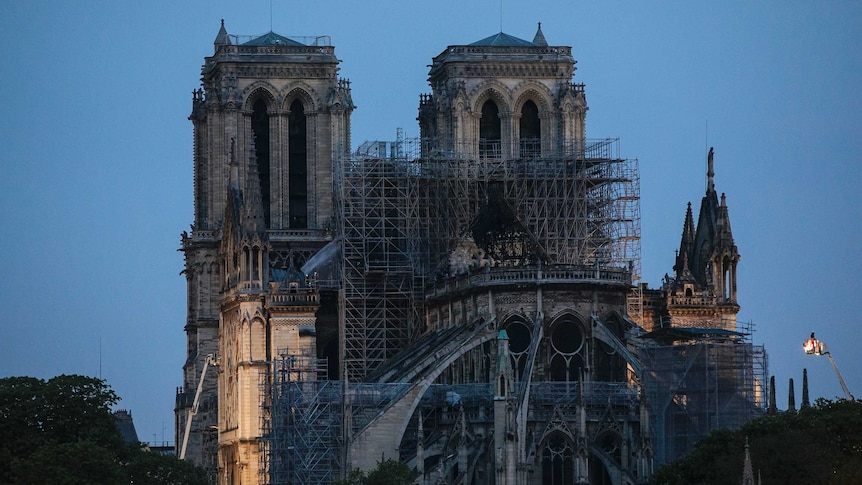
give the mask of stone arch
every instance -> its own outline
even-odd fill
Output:
[[[254,104],[259,100],[263,100],[266,104],[268,113],[272,113],[276,111],[278,107],[276,101],[276,95],[277,89],[269,83],[262,81],[256,81],[245,89],[243,95],[243,111],[251,112],[254,108]]]
[[[281,110],[285,112],[289,111],[292,103],[298,99],[302,102],[306,113],[313,113],[318,111],[320,107],[315,101],[317,98],[317,94],[312,87],[305,83],[300,82],[292,85],[286,92],[281,103]]]
[[[525,102],[531,100],[538,106],[540,114],[550,113],[553,109],[553,97],[551,91],[543,84],[533,81],[525,81],[517,86],[514,91],[512,96],[514,100],[513,107],[514,111],[519,113]]]
[[[598,434],[594,441],[594,445],[595,449],[599,450],[609,458],[611,458],[615,461],[617,466],[622,463],[622,451],[623,437],[618,431],[611,429],[605,429]]]
[[[624,315],[617,310],[612,310],[600,316],[601,321],[614,333],[617,338],[624,341],[626,329],[625,327],[626,323],[626,319]]]
[[[556,115],[551,91],[544,85],[535,81],[524,81],[515,88],[513,96],[513,131],[517,142],[518,156],[525,158],[536,158],[542,156],[543,150],[546,155],[549,149],[548,140],[553,139],[556,132]]]
[[[590,319],[571,308],[565,308],[545,318],[545,322],[548,322],[546,326],[549,329],[556,323],[561,320],[567,318],[577,321],[585,330],[589,328],[588,323]]]
[[[430,372],[412,384],[410,388],[404,392],[398,400],[391,403],[388,408],[390,412],[381,413],[370,423],[356,434],[351,445],[351,454],[354,458],[354,465],[362,469],[371,469],[380,457],[380,447],[384,448],[383,452],[386,457],[398,456],[398,448],[410,421],[417,409],[422,398],[435,380],[456,360],[474,348],[487,342],[496,340],[497,332],[489,329],[473,336],[468,340],[460,344],[451,352],[446,351],[428,357],[435,360],[436,364]],[[371,436],[383,434],[391,437],[391,441],[387,444],[377,441],[378,446],[372,447],[368,445]],[[441,360],[440,355],[444,356]]]
[[[553,318],[549,320],[545,353],[549,370],[548,375],[552,381],[571,382],[578,381],[585,369],[589,367],[588,362],[589,350],[589,328],[585,320],[572,310],[565,310],[556,314]]]
[[[497,105],[501,114],[512,111],[511,94],[509,90],[505,85],[498,81],[494,80],[483,83],[473,89],[470,96],[472,98],[471,107],[472,112],[477,113],[481,113],[482,105],[489,100],[493,100]]]
[[[533,326],[535,323],[522,312],[512,312],[504,319],[500,328],[506,330],[509,338],[509,347],[512,365],[515,372],[516,381],[520,381],[523,377],[531,344]]]
[[[233,350],[233,358],[234,362],[231,365],[235,366],[240,361],[248,360],[248,356],[247,354],[250,350],[251,338],[250,340],[252,318],[246,313],[242,317],[236,330],[237,333],[234,338],[235,342],[235,346]]]
[[[552,429],[544,435],[540,443],[541,471],[542,483],[557,485],[574,483],[575,478],[576,448],[576,443],[571,434],[561,429]]]
[[[249,346],[249,352],[248,361],[258,361],[267,360],[266,351],[266,320],[259,309],[256,309],[249,326],[248,334],[250,339]]]
[[[275,95],[276,90],[272,85],[263,81],[257,81],[247,88],[243,107],[244,115],[244,125],[243,132],[240,137],[248,137],[246,142],[248,147],[253,149],[257,165],[262,207],[265,225],[269,226],[271,218],[271,208],[268,202],[270,198],[271,188],[270,175],[270,164],[273,154],[273,146],[271,138],[271,119],[278,110]],[[245,160],[245,155],[242,148],[236,153],[237,159],[242,166]],[[244,143],[240,143],[241,148]]]
[[[313,169],[314,161],[313,132],[314,134],[313,119],[309,117],[314,114],[318,109],[314,101],[315,97],[311,95],[311,88],[306,85],[297,85],[288,91],[283,101],[286,125],[286,135],[288,140],[285,164],[287,175],[287,215],[287,227],[295,229],[307,229],[309,224],[309,210],[314,193]]]

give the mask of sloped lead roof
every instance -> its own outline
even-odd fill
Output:
[[[241,45],[250,46],[282,45],[299,46],[303,46],[303,44],[271,31],[270,32],[244,43]]]
[[[469,44],[471,46],[537,46],[532,42],[518,38],[508,34],[501,32]]]
[[[532,42],[536,45],[547,46],[548,44],[545,38],[541,29],[541,22],[539,22],[538,25],[537,31]]]

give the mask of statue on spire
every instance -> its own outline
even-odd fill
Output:
[[[707,170],[708,183],[707,192],[710,193],[714,192],[714,156],[714,148],[710,147],[708,154],[708,172]]]

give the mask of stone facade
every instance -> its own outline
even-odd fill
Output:
[[[540,26],[532,42],[500,33],[468,45],[450,46],[433,59],[429,75],[431,93],[419,97],[420,150],[413,159],[402,153],[403,140],[386,150],[350,155],[350,82],[338,79],[338,60],[326,37],[299,40],[272,33],[250,39],[228,34],[223,23],[202,69],[202,88],[193,93],[195,220],[182,242],[188,286],[187,355],[176,411],[178,441],[189,440],[186,458],[207,467],[218,484],[287,483],[331,483],[353,468],[372,469],[381,458],[396,458],[421,471],[420,483],[532,484],[553,483],[646,484],[654,466],[653,433],[639,383],[645,369],[635,353],[641,328],[628,317],[635,268],[620,242],[640,237],[621,226],[634,218],[611,212],[637,198],[636,162],[619,159],[610,142],[585,138],[585,85],[571,82],[576,68],[570,47],[548,45]],[[696,232],[689,210],[675,276],[660,290],[645,290],[644,327],[661,326],[662,317],[690,318],[695,326],[736,317],[736,254],[724,202],[715,197],[710,154],[710,184]],[[201,405],[193,415],[193,392],[201,384]],[[203,373],[209,356],[216,356],[217,369]],[[191,434],[183,436],[187,420],[192,419]]]
[[[177,393],[177,438],[180,443],[207,355],[217,355],[220,366],[205,375],[201,403],[189,435],[187,458],[218,472],[218,483],[257,483],[259,473],[258,438],[260,433],[260,378],[281,347],[316,353],[315,325],[321,296],[310,279],[296,276],[306,260],[333,239],[333,159],[349,149],[352,104],[348,82],[338,79],[338,61],[327,37],[318,38],[307,44],[272,33],[248,40],[228,34],[223,23],[214,42],[214,55],[205,59],[202,69],[202,88],[193,92],[191,120],[194,126],[194,183],[195,215],[191,233],[183,233],[182,243],[188,287],[187,352],[182,389]],[[329,336],[335,331],[328,327],[321,332]]]

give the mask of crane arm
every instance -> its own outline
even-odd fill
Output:
[[[185,428],[182,444],[180,451],[179,459],[185,459],[192,421],[193,417],[197,414],[200,398],[202,393],[204,380],[207,370],[210,365],[217,365],[216,361],[213,354],[208,354],[205,360],[192,406],[186,419]]]
[[[824,353],[828,358],[834,369],[836,373],[840,383],[845,394],[846,399],[851,400],[855,400],[853,396],[850,392],[830,352],[827,349]]]

